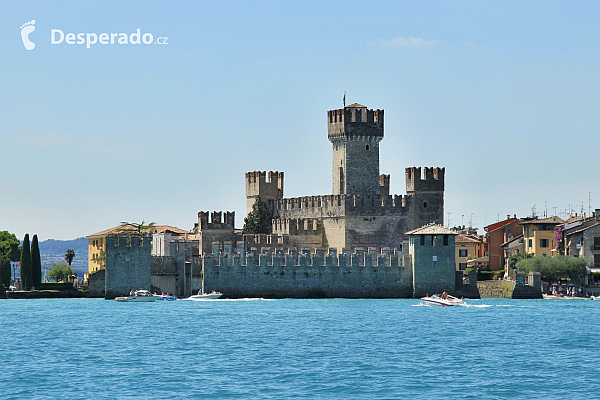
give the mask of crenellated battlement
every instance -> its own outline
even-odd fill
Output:
[[[395,213],[400,212],[404,212],[409,203],[410,199],[406,196],[396,195],[371,195],[349,194],[334,195],[309,196],[294,198],[284,198],[276,202],[277,211],[280,218],[317,218],[330,216],[359,215],[362,213],[381,213],[390,212]]]
[[[328,134],[329,140],[333,142],[338,141],[362,139],[381,140],[384,134],[384,110],[378,110],[369,109],[359,104],[353,104],[342,109],[332,110],[328,111]]]
[[[355,267],[363,268],[368,267],[406,267],[411,258],[396,249],[371,247],[367,248],[344,249],[339,254],[335,248],[326,249],[322,248],[311,249],[307,248],[279,248],[275,247],[269,248],[263,247],[259,250],[254,247],[250,247],[245,254],[236,254],[232,256],[225,253],[216,254],[202,257],[205,268],[238,266],[253,267]]]
[[[321,235],[322,221],[317,218],[277,218],[272,220],[272,233],[279,235]]]
[[[246,196],[255,196],[259,195],[263,196],[263,192],[270,194],[283,196],[283,183],[284,173],[277,171],[269,171],[267,176],[267,171],[253,171],[245,173],[246,183]]]
[[[198,224],[199,230],[216,229],[234,229],[235,219],[235,212],[231,212],[213,211],[210,215],[210,221],[209,218],[209,212],[200,211],[198,214]]]
[[[380,175],[380,195],[383,196],[387,196],[389,195],[390,187],[390,176],[389,174],[387,175],[384,174]]]
[[[407,193],[418,191],[444,191],[444,185],[445,167],[425,167],[422,171],[421,167],[409,167],[405,169],[406,177],[406,187]]]
[[[131,248],[144,247],[146,246],[151,247],[151,243],[152,239],[150,235],[141,235],[133,234],[129,235],[121,234],[112,234],[106,236],[106,247]]]
[[[250,213],[254,204],[255,204],[256,198],[260,196],[261,200],[266,202],[269,211],[273,216],[274,212],[274,202],[279,199],[283,198],[283,183],[284,173],[277,171],[269,171],[268,174],[264,171],[254,171],[245,173],[246,182],[247,213]]]

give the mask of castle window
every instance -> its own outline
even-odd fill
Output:
[[[369,151],[369,148],[370,150],[368,143],[365,147],[365,150],[368,151]]]
[[[449,242],[449,238],[448,240],[449,235],[443,235],[443,246],[448,246]]]
[[[420,235],[420,245],[423,246],[425,245],[425,235]]]
[[[424,208],[427,208],[427,202],[424,202],[423,205]]]

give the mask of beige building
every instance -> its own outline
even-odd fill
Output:
[[[543,219],[534,219],[520,222],[523,227],[523,236],[524,252],[533,254],[535,256],[554,256],[555,252],[553,250],[557,244],[555,239],[556,233],[556,226],[565,223],[562,219],[556,216]]]
[[[477,235],[461,234],[457,234],[455,241],[455,263],[457,271],[464,271],[467,267],[467,263],[471,260],[478,259],[485,256],[485,244],[482,237]]]

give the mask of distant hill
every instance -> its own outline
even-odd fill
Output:
[[[81,237],[81,238],[70,240],[58,240],[50,239],[39,242],[40,251],[42,262],[42,268],[48,271],[53,263],[58,263],[65,262],[65,254],[68,249],[73,249],[75,253],[75,257],[72,263],[72,267],[75,273],[81,278],[83,277],[83,273],[88,271],[88,239]]]

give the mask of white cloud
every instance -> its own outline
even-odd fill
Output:
[[[466,46],[470,46],[475,45],[475,42],[465,42],[464,45]]]
[[[370,45],[376,46],[391,47],[411,47],[415,48],[428,46],[432,45],[437,42],[434,40],[427,40],[420,38],[416,38],[412,37],[401,37],[390,40],[380,40],[380,39],[367,43]]]

